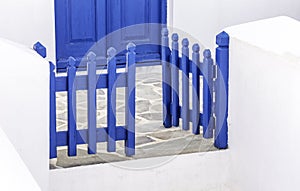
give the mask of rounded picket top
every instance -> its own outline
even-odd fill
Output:
[[[176,42],[178,42],[179,38],[178,34],[176,33],[175,32],[172,36],[172,40]]]
[[[205,49],[207,50],[204,50],[203,54],[204,58],[211,58],[211,51],[209,49]]]
[[[169,32],[167,28],[163,28],[162,31],[162,36],[168,36],[169,34]]]
[[[107,51],[107,56],[110,58],[114,58],[112,57],[116,56],[117,52],[115,48],[114,47],[110,47]]]
[[[182,41],[182,45],[185,47],[188,47],[189,45],[189,40],[186,38],[185,37]]]
[[[192,48],[193,50],[193,52],[198,53],[199,53],[200,49],[200,48],[199,44],[194,44]]]
[[[216,36],[216,44],[220,46],[229,46],[229,35],[224,31],[220,33]]]
[[[134,43],[130,42],[127,46],[127,48],[126,46],[127,51],[132,52],[134,52],[136,48],[136,45]]]
[[[88,53],[87,58],[89,62],[94,61],[95,61],[97,56],[96,55],[95,53],[91,51],[91,52]]]
[[[68,62],[68,66],[71,67],[75,67],[76,65],[76,59],[73,57],[69,57]]]

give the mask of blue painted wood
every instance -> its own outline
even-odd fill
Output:
[[[68,146],[68,132],[66,131],[59,131],[61,132],[57,132],[57,141],[56,143],[58,147],[63,146]],[[76,141],[77,141],[77,145],[82,144],[86,144],[88,141],[88,129],[80,129],[82,130],[78,130]],[[107,131],[108,133],[107,127],[105,128],[100,127],[102,128],[96,128],[96,139],[97,143],[102,142],[107,142]],[[125,140],[127,136],[127,131],[125,127],[123,126],[120,126],[116,127],[116,140]]]
[[[212,113],[212,92],[209,90],[212,90],[213,78],[213,59],[211,58],[211,54],[210,50],[206,49],[203,54],[204,57],[202,67],[202,72],[204,77],[203,80],[203,121],[202,119],[203,125],[203,137],[206,138],[213,138],[213,133],[214,123]]]
[[[180,113],[179,112],[179,47],[178,38],[179,40],[178,34],[173,34],[172,37],[172,46],[171,63],[172,65],[171,66],[172,78],[171,76],[172,82],[172,103],[171,107],[172,121],[172,126],[178,127],[179,125],[179,117]]]
[[[189,58],[189,43],[188,39],[183,39],[182,44],[183,45],[182,50],[182,56],[181,60],[182,70],[182,112],[181,110],[182,118],[182,129],[185,130],[189,130],[189,122],[190,116],[188,110],[189,112],[189,67],[190,63]]]
[[[188,111],[190,118],[189,117],[189,122],[193,122],[193,115],[192,117],[193,110],[192,109]],[[179,108],[180,117],[181,119],[183,115],[182,108],[180,105]],[[201,120],[203,118],[203,114],[201,113],[199,113],[199,119]]]
[[[151,66],[160,65],[161,63],[161,54],[159,53],[146,53],[148,54],[136,55],[137,68],[138,67]],[[84,56],[84,58],[78,58],[76,62],[76,66],[78,67],[77,71],[86,71],[87,65],[87,60]],[[107,66],[106,59],[106,58],[98,56],[96,60],[97,66],[97,70],[102,69],[106,69],[106,64]],[[117,68],[125,68],[126,66],[126,55],[121,55],[117,56]],[[66,69],[68,64],[68,60],[60,60],[60,62],[58,66],[57,65],[57,69],[60,73],[62,72],[66,72]]]
[[[109,47],[115,47],[119,53],[119,55],[126,55],[126,46],[128,42],[132,42],[140,46],[136,46],[136,53],[140,55],[146,55],[150,53],[160,53],[160,35],[162,19],[162,2],[166,0],[132,0],[128,1],[118,0],[111,0],[107,2],[108,6],[107,19],[107,29],[108,33],[115,32],[112,38],[108,37],[107,42]],[[158,25],[153,25],[153,23],[160,24]]]
[[[124,56],[127,42],[131,41],[137,44],[144,44],[137,47],[137,53],[145,57],[151,53],[156,54],[160,54],[160,32],[162,27],[159,25],[149,25],[149,23],[166,24],[167,20],[167,0],[132,0],[128,1],[118,0],[84,0],[55,0],[55,20],[56,42],[56,57],[58,71],[63,71],[66,67],[65,61],[72,55],[78,61],[82,59],[90,48],[99,40],[109,34],[122,28],[123,30],[113,37],[103,41],[97,49],[97,56],[101,57],[105,57],[105,50],[109,47],[115,47]],[[126,27],[141,24],[145,24],[143,26],[131,29]]]
[[[167,28],[163,28],[165,29],[162,29],[162,51],[161,49],[162,57],[162,78],[163,106],[163,124],[165,128],[169,128],[172,127],[171,114],[171,108],[170,110],[171,102],[171,76],[171,72],[169,60],[170,53],[169,44],[169,36],[168,38],[169,33]]]
[[[96,99],[96,86],[97,82],[96,73],[96,54],[92,52],[90,52],[87,57],[88,57],[88,84],[88,94],[87,98],[88,104],[88,154],[96,154],[97,150],[96,131],[96,122],[97,124],[96,117],[96,113],[97,115],[96,108],[96,104],[97,106]]]
[[[200,112],[200,82],[199,78],[200,76],[199,72],[200,64],[200,57],[199,50],[200,52],[200,47],[198,44],[194,44],[192,50],[193,48],[192,61],[192,83],[193,87],[192,100],[192,112],[193,110],[192,117],[192,122],[193,126],[192,130],[193,134],[199,134],[200,132],[199,114]]]
[[[88,88],[88,76],[86,75],[78,75],[75,80],[76,86],[77,86],[77,90],[87,90]],[[58,76],[60,77],[56,77],[56,92],[60,92],[67,91],[67,77],[63,76]],[[98,80],[97,83],[97,89],[103,89],[108,87],[108,74],[99,74],[101,75],[96,75]],[[116,78],[120,79],[116,82],[116,87],[126,87],[127,85],[127,75],[123,75],[123,73],[117,73],[117,74]]]
[[[39,42],[38,42],[34,44],[33,48],[38,54],[44,58],[46,58],[47,54],[46,48]]]
[[[109,48],[107,51],[108,60],[107,58],[108,67],[108,79],[107,100],[107,114],[108,132],[108,136],[107,151],[110,152],[115,152],[116,150],[116,114],[115,116],[116,108],[116,88],[115,84],[116,78],[116,59],[115,57],[117,52],[114,48]]]
[[[167,11],[168,7],[167,0],[161,0],[162,4],[161,15],[161,23],[164,25],[168,24],[167,23]]]
[[[56,99],[55,80],[55,71],[54,73],[55,68],[54,64],[50,62],[50,107],[49,105],[50,109],[50,159],[55,158],[57,157],[56,140]]]
[[[78,0],[55,0],[55,21],[56,43],[56,56],[57,64],[58,68],[61,68],[61,63],[67,60],[71,56],[77,60],[83,57],[95,42],[102,38],[106,35],[106,0],[84,0],[86,1]],[[105,51],[106,47],[103,47],[98,50],[97,54],[101,55],[105,58]]]
[[[77,134],[76,125],[76,84],[74,84],[76,76],[75,58],[71,57],[69,59],[69,65],[67,74],[68,78],[68,156],[76,156],[77,151],[76,140],[76,132]]]
[[[215,142],[214,144],[216,148],[222,149],[226,149],[228,146],[228,126],[227,122],[228,114],[228,88],[229,66],[229,36],[225,31],[217,35],[216,40],[218,46],[216,50],[216,63],[218,67],[217,79],[216,84],[216,109],[215,113],[216,117]]]
[[[126,99],[125,97],[126,107],[125,112],[126,116],[127,134],[127,138],[125,142],[125,152],[126,156],[131,156],[135,154],[135,98],[136,94],[135,90],[136,72],[136,61],[135,59],[136,55],[135,51],[136,47],[134,43],[129,43],[127,46],[127,67],[126,67],[128,78],[127,77],[128,83],[127,81],[128,86],[126,89]]]

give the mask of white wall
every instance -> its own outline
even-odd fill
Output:
[[[109,164],[94,165],[74,168],[53,170],[50,173],[50,190],[57,191],[64,191],[69,190],[78,191],[82,190],[89,191],[99,190],[106,191],[119,190],[128,191],[132,190],[155,191],[171,191],[175,190],[202,191],[230,191],[227,184],[229,175],[229,167],[228,163],[229,155],[228,151],[222,151],[220,152],[196,153],[193,154],[181,155],[174,157],[167,157],[153,158]],[[135,170],[129,167],[136,166],[142,167],[150,164],[157,163],[170,160],[170,159],[174,159],[161,166],[145,169],[141,168]]]
[[[298,190],[300,179],[300,155],[299,151],[300,139],[300,122],[299,118],[300,112],[299,108],[300,104],[300,51],[299,47],[300,41],[300,23],[294,20],[283,17],[261,21],[230,28],[225,30],[231,35],[230,56],[229,112],[230,114],[229,141],[231,158],[230,162],[231,166],[230,171],[231,184],[234,191],[267,191]]]
[[[0,63],[1,67],[0,74],[0,126],[7,136],[41,188],[42,190],[46,190],[48,186],[49,170],[49,97],[49,63],[43,59],[32,50],[27,48],[0,38],[0,55],[1,59]],[[1,150],[1,154],[6,155],[5,151]]]
[[[55,44],[54,29],[54,0],[0,0],[0,37],[8,39],[25,45],[28,47],[32,47],[35,42],[39,41],[47,47],[48,51],[49,59],[55,62],[54,51]]]
[[[189,33],[196,38],[206,47],[213,49],[215,45],[215,37],[223,28],[242,23],[275,16],[286,15],[300,20],[300,0],[189,0],[185,1],[181,0],[174,0],[174,27],[181,29]]]
[[[5,134],[0,127],[0,151],[5,155],[1,155],[0,160],[0,190],[18,191],[21,190],[39,191],[41,190],[31,174],[26,166],[22,160],[12,144],[10,142]]]

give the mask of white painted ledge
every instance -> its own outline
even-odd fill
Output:
[[[50,170],[50,191],[63,191],[68,190],[79,191],[83,190],[88,191],[100,190],[105,191],[119,190],[126,191],[138,190],[149,191],[171,191],[175,190],[202,191],[230,191],[230,190],[227,184],[229,175],[229,150],[212,152],[188,154],[168,157],[162,157],[143,159],[114,163],[110,163],[70,168],[66,169]],[[151,168],[142,168],[151,164],[160,164],[163,163],[162,165]]]

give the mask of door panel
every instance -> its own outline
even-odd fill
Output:
[[[56,31],[56,52],[57,62],[65,62],[70,56],[74,57],[78,60],[84,56],[89,49],[93,46],[95,42],[102,38],[106,35],[106,0],[55,0],[55,9]],[[104,46],[99,53],[96,54],[105,56]],[[57,67],[60,67],[59,63]],[[65,67],[65,65],[61,67]]]
[[[96,38],[96,21],[95,23],[96,16],[95,11],[96,1],[94,0],[87,0],[83,3],[82,4],[82,0],[70,0],[69,3],[70,10],[69,11],[68,18],[70,18],[69,26],[68,27],[70,30],[70,38],[69,42],[75,43],[78,42],[84,41],[89,42],[87,41],[95,42]]]
[[[135,0],[137,5],[139,5],[139,9],[132,10],[132,4],[127,2],[121,1],[121,26],[122,28],[133,25],[137,24],[150,23],[150,19],[149,8],[150,7],[149,0]],[[138,40],[136,39],[143,40],[149,40],[149,27],[150,26],[146,25],[144,27],[140,27],[140,29],[138,30],[134,30],[134,28],[129,29],[131,28],[126,29],[126,27],[122,35],[122,39],[126,41],[131,40]]]
[[[136,51],[139,55],[143,54],[160,53],[160,49],[158,45],[160,41],[161,26],[155,25],[150,23],[154,23],[161,24],[161,14],[162,0],[112,0],[108,2],[108,10],[114,10],[109,12],[108,19],[108,27],[107,25],[108,32],[114,32],[115,35],[108,39],[108,46],[117,47],[117,51],[121,52],[120,55],[124,55],[124,50],[129,42],[133,42],[138,45]]]

